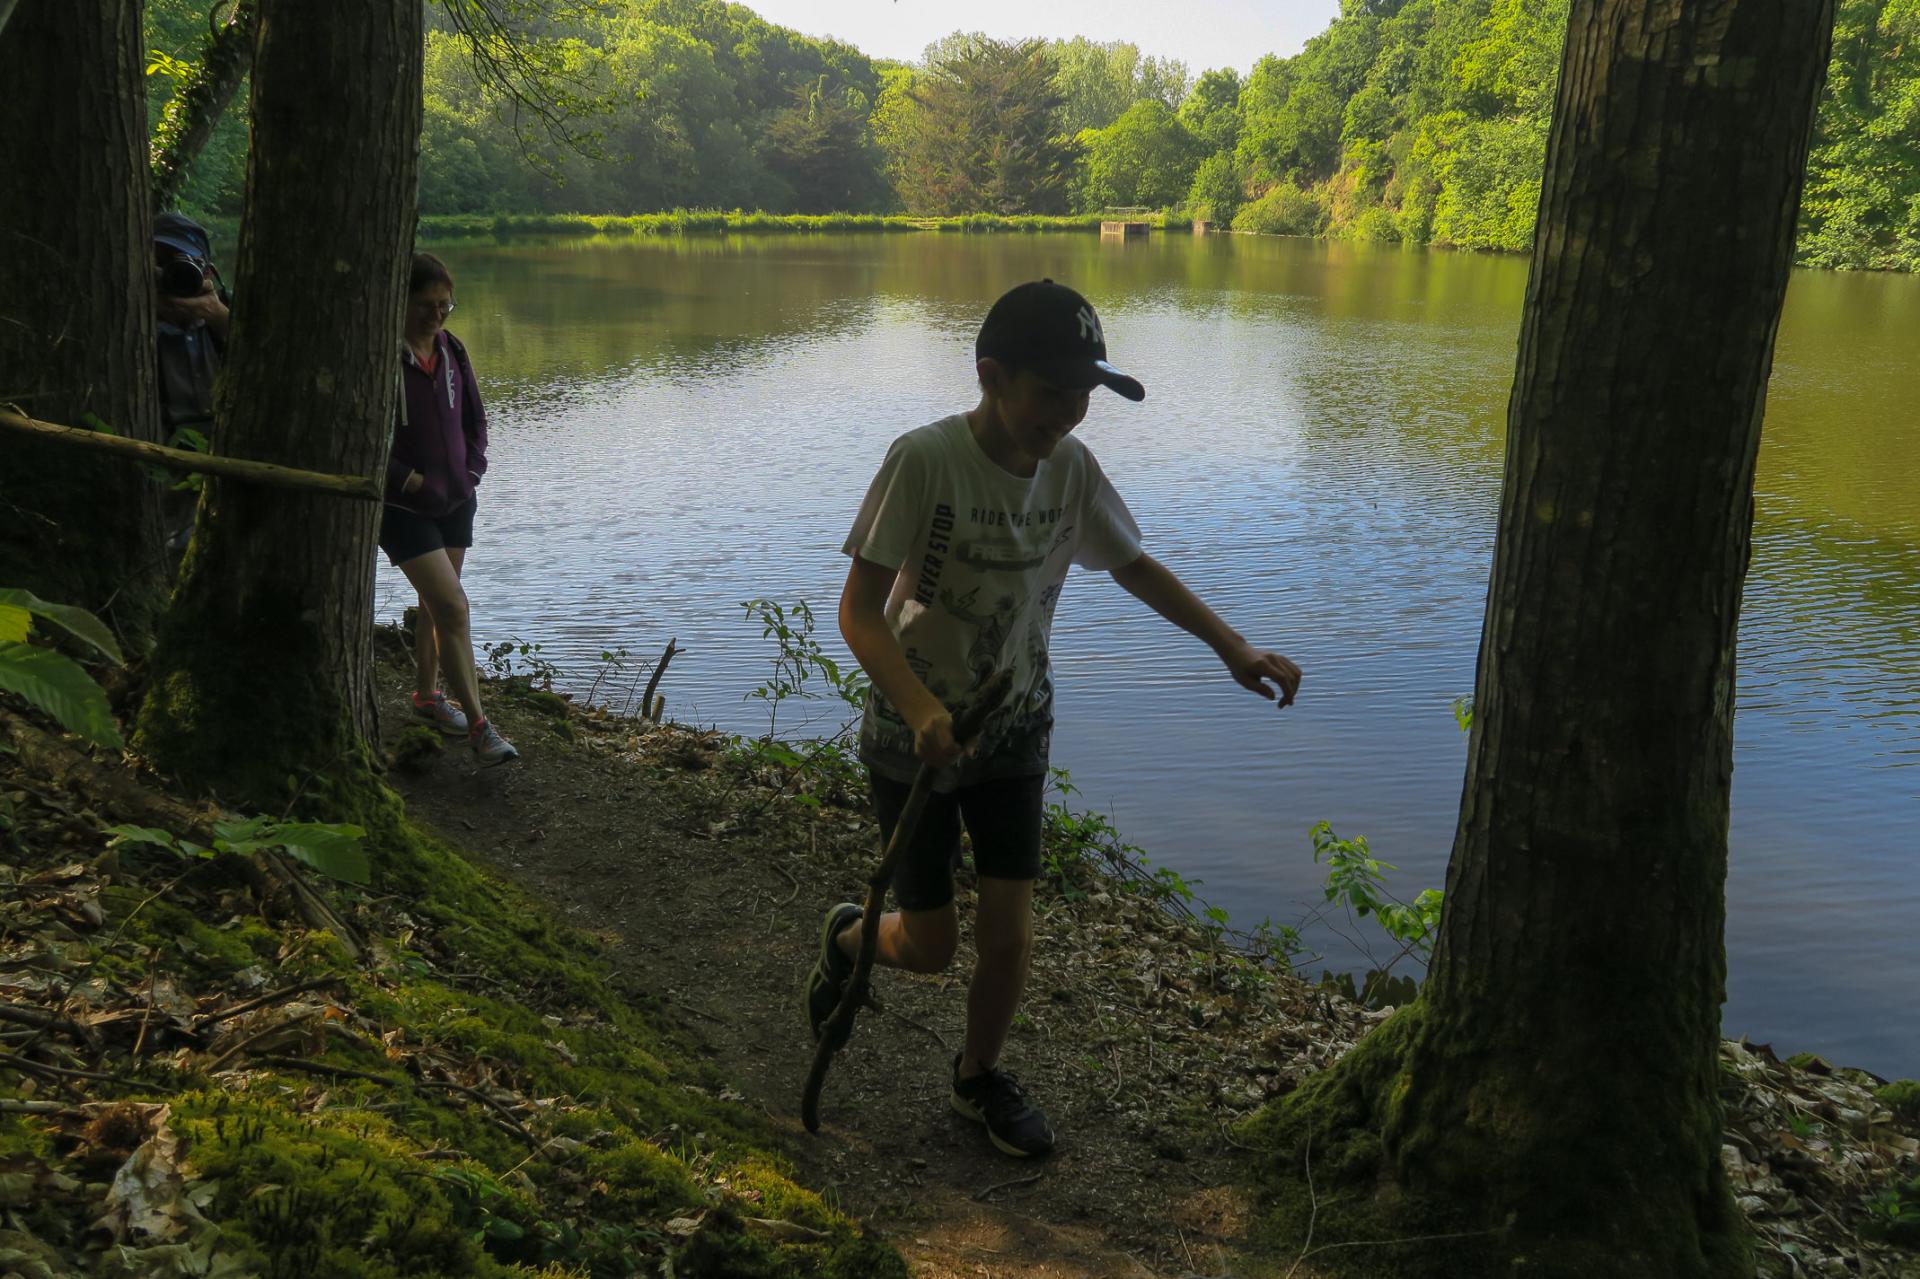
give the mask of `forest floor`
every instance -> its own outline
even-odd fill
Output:
[[[1047,1112],[1061,1141],[1053,1156],[1033,1163],[1007,1158],[947,1105],[949,1067],[962,1032],[970,947],[971,874],[961,873],[962,947],[950,972],[933,978],[885,970],[825,1086],[820,1135],[806,1134],[798,1108],[813,1049],[801,998],[826,908],[862,896],[879,844],[862,788],[817,785],[811,800],[775,792],[781,771],[742,760],[719,734],[605,717],[535,691],[507,696],[489,710],[524,753],[507,767],[477,769],[455,745],[391,776],[412,816],[480,855],[609,945],[623,973],[664,1000],[746,1098],[788,1135],[802,1182],[882,1232],[927,1279],[1257,1275],[1272,1269],[1247,1250],[1252,1217],[1227,1127],[1336,1057],[1382,1016],[1285,974],[1231,985],[1236,969],[1192,922],[1174,917],[1150,894],[1092,882],[1040,901],[1033,981],[1004,1060]],[[386,705],[404,706],[408,671],[386,666]],[[395,714],[390,743],[407,727]]]
[[[483,857],[610,946],[624,972],[674,1007],[716,1067],[789,1138],[801,1180],[893,1242],[922,1277],[1312,1276],[1313,1259],[1261,1239],[1237,1122],[1334,1060],[1384,1016],[1289,974],[1235,960],[1203,918],[1178,910],[1112,839],[1076,837],[1072,821],[1050,830],[1047,880],[1037,895],[1035,972],[1004,1059],[1048,1113],[1061,1140],[1052,1157],[1033,1164],[1004,1157],[947,1105],[948,1069],[963,1027],[971,879],[961,872],[962,950],[945,976],[876,973],[874,997],[826,1083],[821,1134],[806,1135],[797,1116],[812,1047],[802,1009],[803,976],[814,961],[821,914],[836,901],[859,900],[879,846],[858,778],[795,773],[713,732],[615,717],[514,681],[497,685],[495,716],[524,752],[512,766],[478,770],[458,748],[432,753],[393,775],[412,815]],[[1920,1255],[1867,1238],[1909,1204],[1919,1212],[1920,1121],[1910,1098],[1897,1116],[1873,1091],[1882,1081],[1805,1056],[1782,1063],[1767,1046],[1727,1042],[1721,1052],[1728,1121],[1723,1155],[1760,1244],[1761,1273],[1920,1277]],[[408,672],[392,662],[382,670],[389,706],[404,705]]]
[[[938,978],[885,972],[826,1083],[818,1136],[797,1118],[812,1047],[801,1000],[824,909],[860,894],[879,842],[858,769],[786,748],[609,714],[516,679],[487,682],[488,707],[524,755],[489,769],[403,714],[409,672],[399,636],[382,630],[377,648],[388,776],[407,812],[373,810],[373,883],[359,889],[315,878],[275,854],[172,848],[176,838],[241,840],[244,818],[174,792],[119,753],[92,751],[0,697],[0,1274],[316,1279],[417,1274],[861,1279],[910,1271],[927,1279],[1312,1279],[1325,1248],[1374,1258],[1387,1274],[1406,1243],[1315,1236],[1311,1249],[1263,1230],[1257,1178],[1291,1170],[1291,1156],[1256,1148],[1238,1122],[1326,1067],[1386,1015],[1233,949],[1219,927],[1096,817],[1049,808],[1033,982],[1004,1059],[1052,1117],[1060,1148],[1041,1162],[1006,1159],[946,1103],[971,951]],[[1753,1044],[1722,1043],[1723,1161],[1753,1231],[1762,1277],[1920,1278],[1920,1088]]]

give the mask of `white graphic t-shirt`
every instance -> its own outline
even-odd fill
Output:
[[[977,749],[941,778],[940,790],[989,778],[1042,774],[1047,767],[1054,703],[1047,640],[1069,564],[1100,571],[1122,568],[1141,555],[1139,528],[1089,450],[1072,435],[1064,439],[1029,479],[1011,475],[986,457],[962,414],[899,436],[873,481],[842,551],[898,572],[884,613],[913,670],[941,702],[952,710],[999,667],[1013,669],[1013,693],[987,724]],[[910,782],[917,767],[911,728],[876,689],[870,699],[861,730],[861,757],[881,775]]]

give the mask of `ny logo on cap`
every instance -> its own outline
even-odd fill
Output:
[[[1082,305],[1077,314],[1081,338],[1104,345],[1104,338],[1099,320],[1090,306]]]

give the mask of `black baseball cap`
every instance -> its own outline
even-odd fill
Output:
[[[208,234],[198,222],[178,212],[167,212],[156,215],[153,224],[153,238],[155,243],[203,261],[211,260],[211,249]]]
[[[1048,279],[1018,285],[1001,296],[990,309],[976,338],[975,359],[994,358],[1016,369],[1030,370],[1056,386],[1079,389],[1102,385],[1135,402],[1145,399],[1143,384],[1109,364],[1102,326],[1091,304],[1077,291]]]

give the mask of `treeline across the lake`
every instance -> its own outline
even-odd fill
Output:
[[[1192,69],[1120,41],[1002,41],[960,32],[933,44],[914,66],[873,59],[847,44],[804,36],[721,0],[531,0],[522,6],[519,77],[500,75],[504,53],[443,21],[429,23],[420,202],[425,214],[632,214],[685,209],[747,209],[800,214],[1067,215],[1145,208],[1256,231],[1518,251],[1530,245],[1568,0],[1344,0],[1342,14],[1294,57],[1264,56],[1249,72]],[[1812,266],[1920,269],[1920,58],[1903,56],[1920,36],[1920,0],[1841,0],[1801,216],[1800,259]],[[205,212],[236,212],[244,179],[244,120],[230,112],[188,188],[188,203]],[[205,0],[154,0],[148,11],[157,71],[181,74],[205,30]]]

